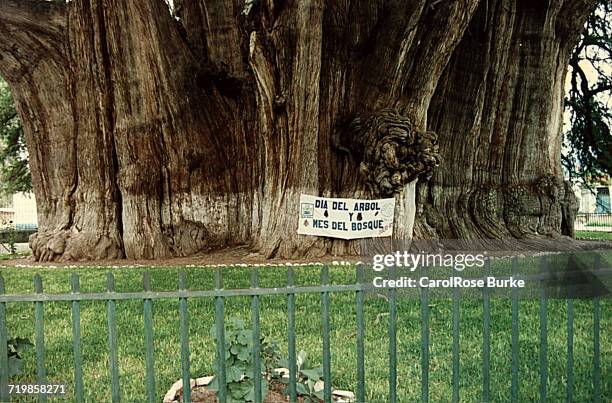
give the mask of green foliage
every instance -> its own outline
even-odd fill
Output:
[[[255,382],[253,370],[253,330],[245,328],[245,322],[237,319],[230,319],[225,330],[225,359],[226,387],[229,402],[251,402],[255,400]],[[261,385],[262,397],[264,400],[268,390],[268,383],[265,375],[275,367],[280,355],[276,343],[269,343],[261,337],[261,361],[266,371],[261,378]],[[208,388],[219,392],[219,379],[215,375]],[[214,326],[210,330],[211,335],[215,338],[216,330]],[[219,369],[216,365],[217,373]]]
[[[306,351],[301,350],[298,354],[296,361],[297,371],[296,393],[303,398],[305,402],[314,403],[318,402],[324,398],[323,368],[319,366],[318,367],[312,366],[308,359]],[[281,360],[280,365],[288,368],[289,365],[287,360]],[[287,378],[282,378],[282,382],[288,384],[290,380]],[[287,387],[284,392],[287,396],[290,393]]]
[[[263,364],[265,372],[268,376],[274,373],[274,369],[278,367],[279,363],[282,359],[279,346],[276,341],[268,341],[262,338],[260,344]]]
[[[225,330],[225,358],[226,386],[229,402],[250,402],[255,400],[255,383],[253,371],[253,330],[245,328],[245,322],[237,319],[230,319]],[[308,360],[306,352],[300,351],[297,357],[297,382],[296,387],[298,395],[302,397],[303,401],[315,403],[323,399],[323,367],[313,367]],[[268,392],[268,379],[274,379],[286,384],[290,381],[275,373],[274,369],[280,366],[288,367],[288,360],[281,358],[280,350],[275,342],[268,342],[262,336],[261,341],[261,361],[264,369],[261,386],[263,400]],[[208,388],[219,392],[219,378],[215,375]],[[211,336],[216,337],[216,329],[214,325],[210,330]],[[284,391],[288,395],[288,388]]]
[[[570,89],[565,98],[565,111],[569,121],[569,128],[565,130],[562,162],[570,178],[580,178],[583,182],[588,183],[605,173],[612,173],[612,136],[609,128],[612,123],[612,114],[608,106],[612,88],[612,78],[609,73],[612,68],[612,3],[606,0],[598,0],[597,6],[589,17],[584,31],[581,35],[579,41],[570,58]]]
[[[8,85],[4,81],[0,79],[0,182],[2,185],[0,188],[0,194],[9,195],[18,192],[26,192],[32,190],[31,177],[28,162],[27,150],[25,145],[24,134]]]
[[[34,345],[26,338],[15,337],[17,338],[12,338],[7,341],[8,353],[8,361],[9,377],[20,375],[22,374],[23,360],[23,353],[30,349]]]
[[[6,248],[11,255],[16,254],[16,237],[15,228],[12,221],[7,221],[0,216],[0,249]]]

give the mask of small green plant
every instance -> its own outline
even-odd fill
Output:
[[[20,375],[22,374],[23,362],[23,353],[33,347],[33,344],[26,338],[15,337],[17,338],[12,338],[7,341],[8,353],[8,361],[9,377]]]
[[[230,402],[251,402],[255,400],[255,382],[253,370],[253,330],[245,328],[245,322],[238,319],[230,319],[225,330],[225,366],[227,395]],[[262,337],[260,342],[261,360],[264,370],[261,380],[262,399],[265,399],[268,389],[267,373],[269,375],[277,364],[280,354],[276,343],[269,343]],[[219,392],[219,378],[215,376],[207,388]],[[214,325],[211,329],[211,335],[215,337],[215,328]],[[218,372],[218,366],[214,369]]]
[[[311,366],[305,351],[301,350],[297,355],[296,364],[297,369],[296,390],[297,394],[303,398],[304,402],[313,403],[317,403],[324,398],[323,368],[319,366],[317,367]],[[281,360],[280,364],[288,369],[289,365],[287,360]],[[287,385],[289,382],[289,378],[282,377],[281,381]],[[289,395],[289,390],[288,387],[284,390],[284,394]]]
[[[262,360],[266,375],[269,379],[274,373],[274,370],[279,366],[279,362],[283,359],[281,355],[280,350],[276,341],[267,341],[264,337],[261,340],[261,348]]]
[[[16,239],[15,228],[12,220],[2,219],[0,216],[0,243],[5,244],[0,246],[4,246],[7,251],[12,255],[16,254]]]

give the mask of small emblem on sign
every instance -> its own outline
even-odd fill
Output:
[[[314,215],[314,204],[310,203],[301,203],[301,214],[302,218],[312,218]]]

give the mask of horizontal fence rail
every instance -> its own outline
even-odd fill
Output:
[[[107,273],[106,292],[81,293],[79,275],[72,273],[70,293],[44,294],[42,277],[36,273],[34,277],[34,294],[5,294],[4,278],[0,275],[0,401],[8,401],[7,322],[6,303],[34,303],[35,312],[36,380],[40,383],[46,383],[44,307],[47,302],[62,301],[71,302],[72,324],[72,341],[74,364],[74,401],[84,402],[83,363],[80,311],[82,301],[104,301],[106,305],[108,340],[108,367],[112,402],[119,402],[121,393],[119,372],[117,318],[117,301],[142,300],[142,313],[144,320],[145,383],[146,399],[150,402],[158,401],[156,390],[153,317],[154,300],[175,298],[178,302],[181,368],[182,385],[190,385],[190,364],[188,299],[210,298],[214,301],[215,313],[214,336],[219,385],[218,400],[223,403],[229,398],[225,386],[225,299],[235,297],[250,297],[254,355],[255,401],[262,403],[260,345],[260,296],[281,295],[286,298],[289,377],[288,390],[290,401],[297,401],[296,328],[296,294],[319,294],[321,307],[321,330],[323,361],[324,402],[332,402],[332,366],[334,362],[331,351],[331,293],[354,293],[356,328],[356,367],[357,371],[355,393],[358,402],[366,402],[365,332],[366,324],[364,316],[365,292],[369,287],[364,284],[364,267],[357,264],[354,284],[330,285],[329,267],[323,266],[320,273],[320,285],[296,286],[293,266],[287,268],[286,287],[260,288],[258,268],[251,269],[250,288],[238,289],[223,289],[223,271],[216,267],[214,290],[189,290],[184,272],[179,271],[177,291],[152,291],[149,271],[143,274],[142,283],[143,292],[116,292],[114,274]],[[426,402],[431,398],[429,386],[430,352],[430,297],[427,287],[420,290],[421,372],[421,401]],[[398,402],[397,389],[397,310],[398,296],[392,288],[388,294],[388,309],[389,401]],[[483,310],[482,369],[482,399],[486,402],[490,399],[491,339],[491,292],[485,286],[482,291]],[[517,291],[511,294],[511,381],[509,395],[512,401],[518,401],[520,380],[519,341],[519,303]],[[457,288],[452,295],[452,397],[448,400],[460,401],[460,315],[460,292]],[[600,300],[596,295],[593,299],[593,401],[601,402],[601,323]],[[539,308],[540,374],[540,400],[546,402],[548,373],[547,350],[547,303],[545,289],[542,285]],[[569,402],[573,399],[574,313],[573,299],[567,299],[567,372],[566,395]],[[530,277],[546,279],[546,258],[541,259],[541,273]],[[190,388],[184,388],[183,401],[191,402]],[[600,256],[595,258],[595,271],[602,273]],[[483,273],[491,274],[490,263],[487,259]],[[512,261],[512,274],[517,275],[517,260]],[[45,401],[46,396],[40,394],[40,401]]]
[[[312,294],[325,292],[330,293],[365,291],[377,289],[371,284],[356,283],[343,285],[333,284],[326,285],[290,287],[258,288],[224,289],[206,290],[149,291],[129,292],[116,292],[112,291],[87,293],[67,293],[47,294],[43,293],[29,294],[10,294],[0,295],[0,302],[26,302],[85,301],[132,300],[191,298],[222,297],[277,295],[287,295],[290,289],[292,294]],[[515,275],[515,279],[522,279],[530,281],[544,280],[552,278],[549,273],[539,273],[541,274]],[[599,269],[598,273],[604,276],[612,276],[612,268],[608,269]],[[496,276],[497,279],[502,280],[510,278],[509,276]],[[467,279],[484,279],[484,277],[475,277]],[[571,278],[571,272],[567,275]]]

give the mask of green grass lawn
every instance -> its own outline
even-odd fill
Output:
[[[120,377],[122,402],[138,402],[146,400],[142,301],[117,301]],[[86,398],[92,402],[110,402],[110,390],[105,302],[82,302],[81,316]],[[400,299],[398,303],[397,331],[398,343],[398,401],[419,401],[421,392],[421,326],[419,301]],[[388,304],[384,298],[367,297],[365,309],[366,337],[366,385],[368,399],[373,402],[387,402],[388,384]],[[356,390],[356,365],[355,296],[351,293],[331,295],[332,325],[331,342],[333,383],[336,388]],[[450,299],[431,300],[430,325],[430,398],[431,402],[450,401],[452,394],[452,307]],[[174,381],[181,378],[178,300],[156,300],[153,305],[154,319],[156,385],[160,399]],[[460,394],[463,401],[480,401],[482,392],[482,299],[466,299],[461,302],[460,364],[461,368]],[[45,341],[48,379],[73,385],[70,303],[45,303]],[[511,310],[509,299],[496,299],[491,302],[491,401],[508,402],[511,383]],[[105,288],[107,269],[82,268],[40,269],[4,268],[0,272],[5,278],[7,293],[28,293],[33,291],[32,276],[37,272],[42,275],[45,291],[51,293],[70,292],[70,276],[73,271],[80,275],[82,292],[103,292]],[[539,301],[520,300],[520,401],[536,401],[539,397]],[[567,306],[565,301],[551,300],[548,304],[548,393],[550,401],[564,401],[566,388]],[[592,401],[593,329],[592,301],[575,301],[574,398],[577,402]],[[189,300],[191,365],[192,377],[211,374],[216,350],[208,332],[214,321],[214,304],[210,299]],[[297,295],[296,300],[297,328],[297,348],[306,350],[315,362],[322,363],[321,309],[319,295]],[[279,342],[286,354],[286,299],[282,296],[261,297],[261,333]],[[611,401],[612,394],[612,300],[601,300],[601,382],[603,401]],[[9,334],[34,339],[34,311],[32,303],[8,303],[7,308]],[[116,277],[116,291],[142,291],[142,268],[112,269]],[[177,290],[177,268],[150,268],[153,290]],[[214,271],[209,268],[187,268],[189,289],[211,289],[214,283]],[[226,300],[226,317],[250,318],[250,297],[233,297]],[[260,268],[261,287],[285,286],[286,268]],[[249,268],[224,269],[225,288],[248,287]],[[302,267],[296,269],[296,282],[301,285],[316,284],[320,278],[318,268]],[[354,283],[354,269],[334,265],[331,269],[332,283]],[[35,352],[27,352],[25,375],[13,381],[35,382]]]
[[[30,255],[29,251],[28,253],[23,252],[21,253],[17,253],[13,254],[7,253],[0,253],[0,261],[6,260],[10,260],[15,259],[22,258]]]
[[[608,232],[598,231],[576,231],[576,238],[579,239],[586,239],[607,240],[612,241],[612,233]]]

